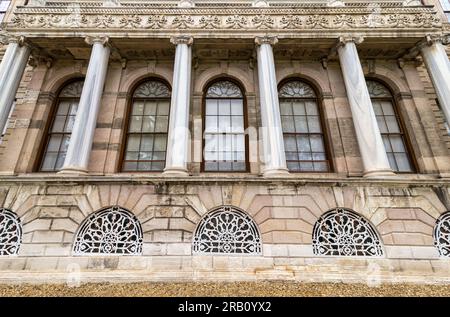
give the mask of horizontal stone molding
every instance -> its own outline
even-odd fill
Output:
[[[168,8],[161,7],[152,9],[127,7],[112,8],[88,7],[69,8],[53,7],[18,7],[7,25],[7,30],[13,31],[38,29],[67,30],[94,30],[105,29],[109,31],[122,30],[131,30],[152,32],[189,30],[218,33],[223,32],[244,31],[273,30],[280,34],[297,30],[359,30],[386,29],[390,30],[399,29],[405,29],[429,30],[442,28],[442,23],[434,10],[431,6],[413,7],[386,7],[384,3],[380,3],[375,10],[372,4],[365,7],[293,7],[289,4],[284,7],[268,8],[235,7],[219,8],[198,7],[188,9]]]

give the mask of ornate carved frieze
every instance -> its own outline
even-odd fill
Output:
[[[186,29],[199,32],[204,31],[253,30],[276,30],[280,32],[290,32],[295,29],[310,30],[333,30],[408,29],[423,28],[430,29],[443,27],[433,8],[425,6],[419,7],[392,7],[381,2],[374,10],[374,6],[360,7],[349,6],[343,7],[323,7],[281,6],[265,8],[229,6],[225,8],[203,6],[186,9],[180,8],[167,8],[163,6],[156,8],[119,7],[115,8],[93,7],[18,7],[8,24],[7,29],[11,30],[50,29],[62,30],[81,29],[90,30],[107,29],[112,31],[119,30],[148,30],[169,31]]]

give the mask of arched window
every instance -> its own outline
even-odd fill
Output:
[[[193,247],[193,253],[202,254],[261,254],[262,247],[260,233],[254,221],[244,212],[232,206],[221,206],[208,213],[200,222],[194,234]]]
[[[215,81],[208,88],[205,95],[205,113],[204,154],[203,171],[247,171],[247,166],[246,154],[247,142],[244,132],[245,128],[244,99],[242,91],[237,84],[228,80]]]
[[[434,243],[438,250],[440,255],[446,257],[450,257],[450,212],[446,212],[440,216],[437,220],[434,230]]]
[[[123,171],[162,171],[165,165],[168,130],[170,102],[171,93],[168,85],[160,80],[150,80],[144,82],[137,87],[133,93],[126,139],[126,144],[122,168]]]
[[[381,256],[383,253],[380,239],[377,233],[368,220],[352,211],[341,208],[337,208],[326,213],[319,218],[315,224],[313,230],[313,251],[315,255],[338,256]]]
[[[133,214],[126,210],[117,206],[106,208],[94,213],[84,220],[77,232],[73,250],[74,254],[78,255],[91,254],[126,254],[137,255],[142,252],[142,245],[143,237],[141,224]]]
[[[280,110],[285,149],[287,166],[290,171],[295,172],[326,172],[330,170],[330,165],[326,152],[320,112],[317,96],[312,87],[304,82],[297,80],[290,80],[279,87]]]
[[[366,80],[367,85],[376,117],[379,129],[381,133],[384,144],[391,168],[397,172],[411,172],[414,170],[410,156],[406,145],[405,138],[395,106],[394,98],[387,87],[376,81],[370,80]]]
[[[42,160],[40,168],[41,171],[56,171],[60,170],[64,162],[72,131],[84,82],[83,80],[77,80],[66,85],[60,92],[57,98],[56,108],[49,128]]]
[[[14,255],[18,253],[19,249],[22,239],[22,231],[21,222],[18,216],[13,212],[9,210],[4,208],[0,208],[0,256],[7,255]]]

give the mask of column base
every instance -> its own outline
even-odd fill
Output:
[[[165,177],[185,177],[189,176],[189,174],[186,169],[180,168],[165,168],[162,174]]]
[[[58,174],[62,174],[79,175],[88,175],[88,171],[84,169],[73,168],[67,167],[69,168],[64,168],[58,172],[56,173]]]
[[[290,175],[289,171],[287,169],[283,168],[279,168],[277,169],[273,169],[265,170],[263,173],[263,177],[272,178],[280,177],[284,177]]]
[[[373,171],[365,172],[363,176],[365,178],[382,178],[391,177],[395,177],[396,175],[393,171],[389,169],[390,170],[377,170]]]

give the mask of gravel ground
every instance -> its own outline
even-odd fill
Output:
[[[184,283],[129,283],[123,284],[93,283],[83,284],[79,287],[69,287],[64,284],[44,284],[34,285],[30,284],[18,285],[10,285],[6,284],[0,285],[0,297],[13,296],[92,296],[123,296],[127,297],[142,296],[148,297],[157,296],[165,297],[170,296],[192,297],[217,296],[287,296],[291,297],[298,296],[406,296],[450,296],[450,285],[427,285],[405,284],[384,284],[378,287],[370,287],[364,284],[322,283],[305,283],[278,281],[267,281],[263,282],[237,282],[203,283],[196,282]]]

